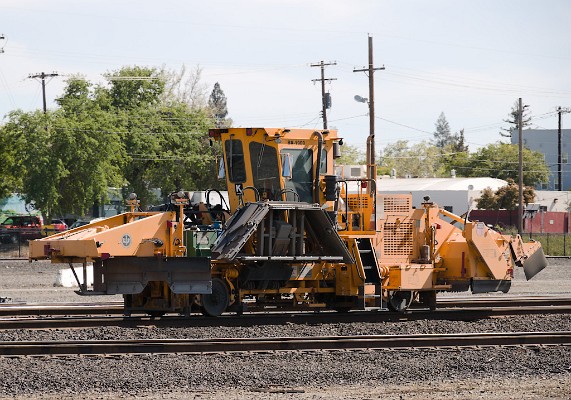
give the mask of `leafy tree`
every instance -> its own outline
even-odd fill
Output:
[[[446,118],[444,113],[442,112],[438,118],[435,124],[435,128],[433,144],[437,147],[442,148],[451,143],[453,138],[451,132],[449,124]]]
[[[519,196],[519,186],[514,181],[510,179],[507,185],[499,188],[494,192],[489,188],[484,189],[481,197],[477,201],[477,207],[480,209],[488,209],[497,210],[501,209],[512,210],[518,208]],[[535,198],[535,192],[533,187],[526,186],[523,190],[523,200],[526,205],[533,202]]]
[[[38,112],[25,113],[20,111],[10,113],[8,123],[3,127],[3,131],[19,151],[17,155],[18,163],[13,165],[11,176],[20,176],[20,184],[12,187],[10,191],[23,193],[25,201],[34,204],[47,219],[69,213],[84,214],[94,201],[105,198],[107,187],[121,184],[122,180],[120,173],[121,161],[119,143],[117,139],[102,136],[101,129],[105,127],[105,120],[86,121],[90,124],[79,122],[76,117],[66,118],[63,111],[59,110],[45,114]]]
[[[70,77],[62,94],[56,101],[59,108],[46,114],[39,112],[25,113],[18,110],[9,114],[7,123],[0,127],[0,143],[4,151],[0,172],[5,173],[0,188],[2,194],[14,192],[24,193],[27,202],[33,201],[47,218],[68,213],[83,214],[93,205],[104,201],[109,187],[121,187],[126,192],[135,191],[146,204],[159,200],[154,198],[155,188],[166,194],[179,189],[202,189],[218,185],[215,162],[206,133],[207,129],[215,125],[208,108],[193,107],[181,98],[164,98],[164,89],[168,83],[172,90],[174,83],[165,81],[165,77],[153,68],[127,67],[109,74],[109,85],[93,85],[80,76]]]
[[[513,132],[519,130],[519,100],[516,100],[512,106],[512,108],[507,119],[503,121],[509,124],[508,128],[501,128],[501,130],[508,133],[499,132],[502,137],[511,137]],[[531,123],[531,118],[529,106],[523,106],[522,119],[522,129],[532,124]]]
[[[0,198],[4,198],[14,192],[21,192],[22,184],[22,179],[25,169],[25,165],[21,156],[25,151],[26,147],[23,138],[25,133],[21,130],[13,132],[14,127],[10,125],[10,115],[16,114],[13,112],[8,115],[8,124],[0,127],[0,149],[2,149],[2,162],[0,162]]]
[[[182,103],[187,105],[193,109],[204,109],[207,104],[207,95],[206,86],[201,81],[202,69],[198,66],[189,72],[184,64],[179,71],[169,71],[163,69],[160,73],[165,82],[165,89],[161,97],[161,104],[166,105],[170,105],[174,103]]]
[[[451,136],[451,141],[442,149],[441,160],[442,168],[448,176],[454,171],[455,175],[464,176],[464,172],[469,158],[468,147],[464,141],[464,131],[463,129]]]
[[[497,199],[492,189],[489,187],[483,190],[481,196],[477,200],[476,205],[478,209],[483,209],[494,210],[498,209],[497,203]]]
[[[364,152],[357,147],[346,143],[341,147],[341,157],[335,160],[336,165],[357,165],[366,164],[366,156]]]
[[[407,140],[399,140],[397,142],[387,145],[384,150],[382,158],[382,166],[390,171],[394,168],[398,177],[403,177],[408,175],[414,177],[430,177],[441,176],[444,171],[440,160],[441,158],[440,149],[425,142],[418,143],[410,147]]]
[[[226,117],[228,113],[227,106],[227,99],[218,82],[216,82],[210,96],[208,104],[211,109],[215,119],[216,123],[216,127],[220,128],[221,127],[227,126],[226,121]]]
[[[165,80],[161,77],[159,72],[154,68],[135,67],[125,67],[119,70],[107,74],[107,78],[110,82],[109,97],[111,101],[111,106],[118,109],[130,109],[138,107],[152,106],[158,103],[162,94],[165,89]]]
[[[515,180],[518,178],[518,164],[519,150],[517,145],[502,143],[495,143],[481,148],[476,152],[471,154],[464,165],[454,165],[457,170],[461,171],[463,176],[487,176],[506,180],[510,179]],[[541,153],[524,148],[523,153],[523,181],[525,186],[533,186],[541,182],[545,182],[548,178],[550,172]]]
[[[453,152],[468,152],[468,145],[465,144],[464,129],[461,129],[460,131],[452,136],[450,143],[450,150]]]
[[[146,172],[144,181],[149,183],[151,187],[160,188],[164,194],[182,189],[191,190],[198,190],[217,186],[215,158],[210,148],[208,137],[205,133],[213,124],[206,110],[189,110],[185,104],[179,104],[165,109],[160,109],[156,111],[162,119],[156,122],[156,127],[160,127],[161,133],[157,138],[155,153],[147,154],[147,160],[144,155],[140,160],[148,163],[148,168],[140,169]],[[132,166],[138,165],[138,161],[133,159]],[[163,118],[168,115],[169,121]]]
[[[90,96],[91,83],[84,78],[78,75],[72,76],[66,80],[66,86],[63,95],[60,97],[55,99],[56,102],[66,114],[79,114],[88,110],[92,103]]]

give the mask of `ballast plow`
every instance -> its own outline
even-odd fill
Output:
[[[547,265],[539,242],[524,243],[520,236],[503,235],[476,221],[470,221],[448,212],[426,198],[417,208],[413,207],[410,195],[378,195],[375,176],[347,180],[333,174],[335,160],[340,154],[341,139],[334,130],[324,131],[266,128],[211,129],[209,137],[220,143],[223,153],[218,169],[226,182],[228,202],[218,190],[207,191],[206,202],[193,202],[187,191],[172,193],[164,205],[145,212],[138,211],[136,195],[129,200],[131,211],[30,243],[30,258],[62,263],[82,263],[85,272],[87,263],[93,263],[94,283],[92,290],[83,284],[78,292],[85,295],[123,294],[126,313],[141,312],[157,315],[172,312],[189,315],[194,310],[214,317],[224,312],[266,309],[331,309],[342,311],[361,309],[389,309],[402,312],[412,306],[435,308],[437,292],[453,291],[492,292],[509,290],[515,267],[522,267],[527,278],[531,278]],[[213,194],[220,198],[217,206],[209,203]]]

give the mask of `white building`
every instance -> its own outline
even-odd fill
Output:
[[[541,205],[545,211],[554,212],[567,212],[571,211],[571,191],[535,191],[536,197],[533,203]]]
[[[506,181],[500,179],[483,177],[459,178],[416,178],[404,179],[383,177],[377,181],[377,190],[379,194],[412,194],[412,198],[413,206],[419,207],[425,196],[430,196],[431,201],[436,203],[443,208],[457,215],[461,215],[469,210],[476,208],[476,201],[481,195],[484,189],[491,188],[494,192],[501,187],[507,185]]]

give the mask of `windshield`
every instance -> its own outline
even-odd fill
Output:
[[[276,196],[278,195],[281,189],[280,182],[280,177],[278,167],[277,151],[274,147],[268,146],[263,143],[255,142],[251,142],[249,146],[251,157],[251,163],[254,185],[261,194],[263,191],[267,192],[271,199],[279,200]]]
[[[295,191],[298,195],[301,202],[312,202],[313,200],[312,192],[313,176],[312,168],[313,164],[313,152],[309,149],[297,149],[291,148],[289,149],[284,149],[282,153],[290,154],[292,166],[292,178],[286,181],[286,188],[289,188]]]

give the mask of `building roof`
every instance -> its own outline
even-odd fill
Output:
[[[392,179],[384,177],[378,180],[377,187],[377,191],[381,193],[388,192],[397,192],[432,191],[456,191],[483,190],[489,187],[494,191],[503,186],[507,185],[507,182],[501,179],[483,177],[461,178],[411,178],[407,179],[397,178]]]

